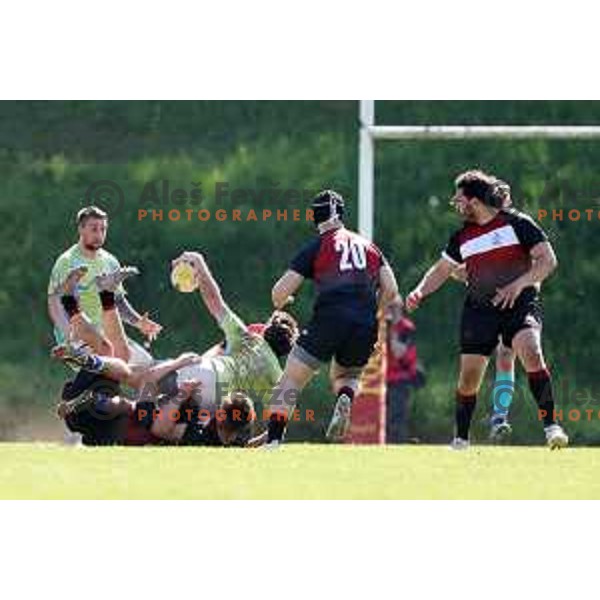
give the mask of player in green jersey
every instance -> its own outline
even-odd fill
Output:
[[[252,400],[263,402],[263,408],[269,409],[275,387],[282,373],[279,359],[287,356],[298,334],[297,324],[291,316],[281,311],[276,311],[266,323],[262,334],[253,333],[224,301],[219,287],[201,254],[193,252],[184,252],[174,263],[184,260],[193,266],[199,291],[204,303],[225,334],[225,353],[218,355],[200,356],[192,360],[186,359],[187,365],[180,368],[171,369],[167,364],[144,368],[131,368],[118,358],[70,352],[66,358],[85,369],[131,385],[137,380],[137,388],[157,383],[157,393],[173,398],[184,388],[198,408],[213,414],[218,411],[232,394],[242,393]],[[146,391],[151,388],[144,388],[143,395],[147,397]],[[164,374],[163,366],[169,373]]]
[[[218,406],[225,395],[234,390],[242,390],[251,396],[252,400],[262,400],[268,404],[282,372],[279,359],[287,356],[298,334],[297,324],[290,315],[282,311],[276,311],[269,319],[262,334],[252,333],[248,327],[224,301],[221,291],[202,254],[195,252],[185,252],[173,262],[185,261],[193,266],[199,291],[205,305],[224,333],[226,345],[224,354],[202,358],[197,364],[191,365],[177,372],[178,379],[182,381],[196,379],[202,380],[202,394],[205,401]]]
[[[161,326],[148,318],[147,314],[141,316],[128,301],[120,279],[135,272],[131,270],[122,270],[118,260],[103,248],[106,238],[108,223],[108,218],[105,212],[93,206],[81,209],[77,214],[76,220],[79,237],[79,241],[59,256],[53,267],[48,288],[48,306],[49,314],[54,326],[54,333],[57,344],[63,344],[67,341],[85,343],[92,352],[107,356],[114,355],[123,359],[127,362],[133,359],[137,362],[151,362],[151,356],[131,340],[126,339],[123,344],[116,340],[112,344],[103,328],[102,313],[102,306],[99,294],[99,282],[104,284],[108,274],[116,279],[114,287],[116,305],[122,321],[140,330],[147,338],[152,339],[162,330]],[[72,323],[60,301],[66,281],[75,273],[75,287],[71,292],[78,300],[82,315]]]

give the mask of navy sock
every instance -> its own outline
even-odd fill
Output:
[[[62,295],[60,300],[62,305],[66,312],[69,319],[71,318],[80,312],[79,304],[75,296],[71,295]]]
[[[541,370],[527,373],[529,385],[531,391],[538,405],[539,413],[543,419],[544,427],[548,427],[556,422],[554,417],[555,407],[552,382],[550,374],[546,368]]]
[[[273,411],[269,417],[267,443],[275,441],[282,441],[287,424],[287,416],[285,410]]]
[[[465,440],[469,440],[469,431],[473,413],[476,405],[477,397],[476,395],[464,395],[457,391],[456,396],[456,410],[455,414],[456,426],[456,436]]]
[[[111,291],[105,290],[99,291],[99,295],[103,310],[109,310],[114,309],[115,305],[115,293]]]

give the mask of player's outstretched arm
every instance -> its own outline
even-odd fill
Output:
[[[183,261],[189,262],[195,269],[198,286],[199,291],[202,297],[203,301],[211,315],[220,323],[223,319],[227,311],[227,306],[223,299],[219,286],[212,274],[202,254],[198,252],[185,252],[172,263],[174,264]]]
[[[416,309],[425,298],[439,289],[447,280],[456,268],[456,266],[448,260],[442,257],[429,269],[416,287],[406,298],[406,307],[408,311],[412,311]]]
[[[141,314],[133,307],[124,294],[118,294],[114,299],[122,321],[137,329],[150,340],[153,341],[162,330],[162,326],[150,319],[148,313]]]
[[[302,284],[305,278],[294,270],[287,270],[284,274],[275,284],[272,289],[272,301],[274,306],[277,310],[281,310],[289,303],[293,301],[293,294],[295,294]]]

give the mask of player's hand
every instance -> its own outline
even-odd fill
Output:
[[[417,309],[420,305],[423,299],[423,294],[419,289],[415,289],[409,293],[405,300],[405,307],[408,312],[412,312]]]
[[[457,281],[463,283],[468,287],[468,281],[466,269],[465,265],[463,264],[454,269],[451,273],[450,276]]]
[[[154,341],[163,328],[161,325],[153,321],[149,318],[148,313],[144,313],[141,318],[137,325],[137,327],[144,336],[150,341]]]
[[[515,302],[526,285],[519,278],[511,283],[501,288],[497,289],[497,293],[492,300],[492,304],[496,307],[498,307],[503,310],[513,308]]]
[[[62,400],[57,404],[56,408],[56,412],[57,416],[61,419],[65,419],[69,412],[69,405],[66,401]]]
[[[202,357],[198,354],[193,352],[188,352],[180,354],[176,361],[180,368],[194,364],[201,361]]]
[[[185,262],[189,263],[197,269],[198,269],[202,261],[204,261],[204,257],[201,253],[197,252],[185,251],[178,257],[172,261],[172,267],[176,266],[179,262]]]

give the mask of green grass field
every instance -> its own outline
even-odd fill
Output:
[[[600,499],[600,449],[581,448],[552,452],[543,447],[474,447],[466,452],[453,452],[443,446],[363,447],[289,444],[276,451],[191,448],[81,448],[47,444],[0,444],[0,498],[28,499],[360,499]]]

